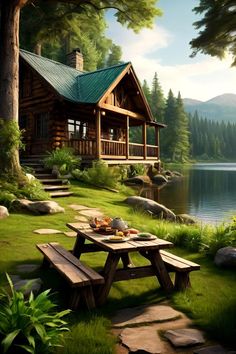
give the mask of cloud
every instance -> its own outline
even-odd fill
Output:
[[[112,38],[114,42],[122,47],[123,57],[121,58],[125,61],[129,61],[133,58],[137,56],[149,56],[153,54],[160,49],[168,46],[172,40],[172,35],[167,31],[164,28],[155,26],[151,29],[144,29],[139,33],[137,34],[130,30],[128,30],[120,25],[118,22],[110,23],[110,26],[107,32],[108,36]]]
[[[121,25],[113,20],[111,20],[107,35],[112,38],[114,42],[122,47],[123,56],[122,60],[127,61],[131,61],[137,75],[142,82],[145,78],[150,86],[155,72],[157,72],[159,80],[165,94],[167,95],[170,87],[176,96],[179,90],[182,96],[203,100],[207,100],[215,96],[228,92],[235,92],[236,73],[236,69],[230,68],[231,58],[228,57],[222,61],[209,56],[199,55],[191,60],[185,53],[182,59],[182,63],[167,65],[162,57],[164,52],[167,57],[174,59],[177,50],[182,50],[176,46],[175,34],[168,31],[163,27],[155,25],[152,29],[144,29],[138,34],[121,26]]]

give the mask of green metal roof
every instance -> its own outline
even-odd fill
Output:
[[[82,72],[71,67],[24,50],[20,50],[20,56],[36,71],[62,96],[66,99],[78,103],[89,103],[94,104],[98,102],[103,96],[117,77],[118,77],[129,64],[129,63],[122,64],[91,72]]]

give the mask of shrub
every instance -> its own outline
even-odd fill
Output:
[[[74,177],[84,182],[95,186],[113,188],[117,187],[118,183],[120,179],[120,172],[118,167],[108,167],[108,165],[102,160],[96,160],[98,161],[94,161],[92,167],[85,170],[81,172],[77,170],[73,172]]]
[[[130,165],[130,166],[128,174],[128,177],[134,177],[138,175],[146,175],[146,168],[144,164],[134,164]]]
[[[0,191],[0,205],[2,205],[8,208],[10,208],[12,202],[15,198],[15,195],[7,191]]]
[[[26,181],[23,186],[18,187],[18,186],[17,182],[13,181],[10,183],[6,181],[2,180],[0,180],[0,204],[1,204],[9,208],[13,200],[19,198],[27,198],[31,200],[41,200],[48,199],[49,195],[44,190],[42,185],[39,181],[35,179],[36,180]]]
[[[207,254],[213,257],[214,257],[217,251],[221,248],[229,246],[236,246],[236,234],[235,223],[233,220],[233,223],[227,226],[223,224],[216,227],[215,231],[209,236],[211,237],[208,236],[205,243],[208,245]]]
[[[1,163],[4,167],[8,166],[12,154],[15,150],[16,149],[23,148],[24,146],[21,141],[22,135],[20,130],[19,129],[17,122],[13,120],[5,121],[7,120],[0,119],[0,147],[1,145],[0,154],[0,159]],[[7,168],[5,172],[7,173]]]
[[[31,291],[28,301],[24,299],[24,294],[20,291],[15,291],[10,277],[7,274],[7,278],[10,286],[11,294],[9,295],[6,291],[2,290],[0,297],[1,310],[0,313],[0,337],[3,353],[11,352],[12,353],[24,353],[26,352],[34,354],[39,353],[49,353],[52,348],[59,345],[62,338],[63,332],[69,330],[65,326],[67,323],[61,318],[70,312],[70,310],[59,312],[54,311],[55,306],[49,298],[49,290],[47,290],[35,297]]]
[[[35,179],[35,180],[28,181],[22,188],[17,191],[17,196],[18,198],[21,197],[27,198],[31,200],[44,200],[49,198],[49,194],[45,192],[42,185],[39,180]]]
[[[69,148],[61,148],[48,153],[48,156],[44,159],[44,163],[45,167],[50,168],[54,168],[52,167],[57,166],[61,174],[64,175],[73,171],[73,169],[74,169],[80,165],[81,159],[77,156],[75,156],[73,150]]]

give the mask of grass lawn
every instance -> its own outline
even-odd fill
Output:
[[[73,185],[75,196],[58,200],[59,204],[65,208],[65,214],[61,214],[42,216],[37,216],[18,214],[12,214],[6,219],[0,221],[0,244],[1,248],[0,267],[0,281],[2,285],[5,281],[5,272],[16,274],[15,268],[18,264],[27,263],[41,263],[42,257],[35,247],[36,243],[52,241],[60,242],[66,248],[70,250],[75,242],[75,238],[69,238],[61,234],[55,235],[34,235],[33,230],[40,228],[53,228],[68,232],[66,222],[75,222],[74,216],[78,214],[67,206],[71,204],[80,204],[92,207],[98,207],[106,214],[112,217],[119,216],[128,221],[129,225],[136,228],[154,233],[159,236],[165,237],[178,234],[180,226],[156,220],[142,214],[135,212],[122,202],[126,197],[125,193],[115,193],[90,187],[80,184]],[[220,269],[214,266],[213,261],[202,254],[189,252],[185,249],[174,248],[172,252],[201,264],[201,271],[191,272],[192,289],[185,292],[172,294],[169,299],[173,306],[185,312],[194,319],[195,323],[207,332],[209,337],[233,346],[236,335],[236,272]],[[109,333],[110,322],[109,317],[119,308],[144,304],[156,303],[166,298],[166,296],[157,285],[157,280],[153,277],[115,283],[112,288],[106,305],[96,311],[88,312],[79,311],[70,315],[68,320],[72,331],[66,336],[64,348],[58,349],[57,353],[84,354],[88,353],[99,354],[113,353],[115,340]],[[55,272],[51,269],[43,273],[39,272],[32,273],[31,277],[41,276],[47,288],[52,288],[57,290],[54,297],[60,306],[65,307],[66,292]],[[82,259],[92,267],[99,269],[105,261],[105,253],[83,255]],[[140,263],[141,259],[137,254],[133,258],[134,263]],[[192,232],[190,227],[185,228],[185,233]]]

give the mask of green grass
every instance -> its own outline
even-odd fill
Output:
[[[66,223],[75,221],[74,216],[78,214],[70,208],[69,204],[80,204],[92,207],[98,207],[106,214],[112,217],[119,216],[128,222],[130,226],[153,233],[161,237],[171,239],[178,246],[187,246],[189,250],[177,248],[172,249],[174,253],[197,262],[201,265],[201,271],[191,272],[192,289],[182,293],[176,293],[168,298],[173,305],[185,312],[202,328],[206,331],[210,338],[223,341],[221,343],[233,344],[235,340],[236,319],[234,315],[236,308],[236,300],[233,296],[236,292],[236,274],[232,271],[220,269],[214,266],[213,261],[203,255],[192,251],[192,245],[198,241],[199,234],[206,238],[211,236],[212,228],[200,229],[196,227],[187,227],[153,219],[149,216],[134,211],[123,202],[130,190],[124,189],[125,193],[114,193],[96,188],[92,188],[82,184],[77,183],[73,185],[75,196],[58,200],[59,204],[64,207],[66,212],[62,214],[39,216],[35,216],[24,214],[11,214],[9,218],[0,221],[0,237],[1,255],[0,259],[1,285],[5,280],[4,272],[16,274],[15,268],[18,264],[27,263],[41,263],[42,257],[35,247],[36,243],[52,241],[60,242],[66,249],[72,249],[75,239],[66,237],[62,234],[54,235],[42,235],[34,234],[33,230],[40,228],[53,228],[68,232]],[[89,353],[105,354],[114,352],[114,339],[109,333],[110,324],[109,319],[117,309],[144,304],[156,303],[166,298],[166,294],[160,290],[155,276],[131,281],[118,282],[113,285],[106,305],[91,313],[78,311],[79,312],[70,316],[71,330],[69,338],[65,338],[65,348],[59,350],[60,354]],[[55,301],[62,307],[66,307],[67,290],[54,270],[50,269],[45,272],[39,271],[30,274],[31,277],[41,276],[47,288],[53,287]],[[105,254],[84,254],[81,259],[96,269],[101,269],[105,261]],[[136,253],[132,258],[136,265],[146,261]]]

